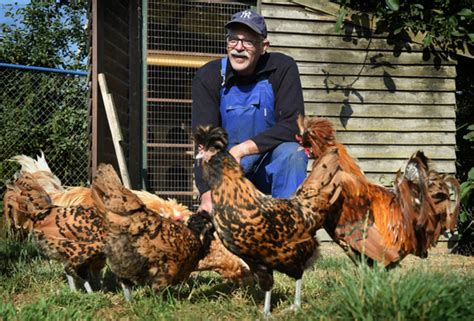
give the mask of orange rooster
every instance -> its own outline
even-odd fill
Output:
[[[53,205],[49,196],[31,174],[26,172],[21,172],[13,184],[8,184],[9,196],[20,213],[24,213],[25,217],[30,223],[34,240],[41,252],[49,258],[62,262],[64,266],[70,288],[76,290],[75,280],[82,281],[87,292],[93,292],[87,276],[91,276],[96,282],[100,281],[100,271],[105,265],[105,257],[103,253],[106,233],[104,229],[102,216],[97,214],[92,208],[84,208],[80,206],[62,207]]]
[[[335,131],[328,119],[300,117],[298,123],[300,130],[302,147],[310,149],[314,158],[319,159],[337,151],[342,190],[336,202],[339,206],[333,207],[324,224],[326,231],[344,250],[354,261],[358,261],[361,255],[367,256],[369,265],[376,261],[386,267],[396,266],[406,255],[411,254],[426,258],[428,248],[436,244],[441,233],[446,229],[455,228],[459,205],[459,198],[457,195],[453,207],[450,201],[450,190],[459,196],[459,185],[453,177],[440,174],[429,168],[428,159],[422,152],[415,153],[408,162],[403,175],[399,172],[396,176],[394,189],[390,190],[380,185],[369,182],[363,172],[347,152],[346,148],[335,140]],[[306,181],[312,181],[310,176]]]
[[[204,258],[207,254],[212,236],[213,227],[209,217],[203,213],[190,216],[186,225],[168,219],[146,208],[143,202],[133,193],[122,185],[118,176],[111,165],[100,164],[92,185],[92,197],[96,203],[103,203],[99,206],[106,209],[105,225],[108,234],[104,251],[106,255],[108,265],[114,274],[120,278],[126,299],[131,300],[129,286],[131,282],[142,284],[148,284],[156,291],[160,291],[165,287],[185,280],[196,267],[200,259]]]
[[[87,187],[72,187],[64,188],[61,184],[60,180],[52,173],[46,161],[44,154],[41,151],[41,156],[38,156],[36,160],[25,155],[14,156],[11,160],[17,162],[21,167],[21,171],[30,173],[45,190],[47,190],[54,205],[66,207],[79,205],[85,208],[97,206],[94,202],[91,195],[91,189]],[[241,259],[234,255],[226,249],[215,234],[209,253],[204,259],[199,261],[197,271],[214,271],[219,274],[226,280],[237,283],[247,283],[251,276],[249,268]],[[164,200],[156,195],[145,191],[132,190],[133,193],[137,195],[147,208],[165,217],[178,221],[185,222],[192,213],[187,207],[179,203],[173,199]],[[4,197],[4,215],[7,225],[11,231],[25,235],[31,231],[32,227],[32,223],[18,208],[15,199],[11,197],[12,192],[7,191]],[[98,208],[98,213],[105,213],[105,209]]]
[[[196,158],[202,158],[203,177],[210,186],[214,211],[212,215],[216,230],[225,247],[247,263],[260,287],[265,291],[264,315],[269,315],[271,304],[271,291],[274,283],[273,276],[274,270],[284,273],[296,280],[295,298],[293,308],[298,308],[301,303],[301,280],[303,273],[317,259],[318,243],[314,234],[322,226],[326,213],[333,204],[331,200],[337,198],[337,182],[333,179],[338,167],[332,156],[322,159],[313,170],[313,174],[316,179],[312,188],[300,192],[300,196],[290,199],[279,199],[263,194],[246,178],[240,166],[227,150],[227,133],[220,127],[197,127],[194,139],[200,150]]]

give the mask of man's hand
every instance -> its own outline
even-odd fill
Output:
[[[211,191],[207,191],[201,195],[201,202],[197,212],[203,211],[207,211],[208,213],[212,213],[213,209],[213,207],[211,195]]]
[[[236,160],[239,164],[242,157],[249,155],[260,153],[257,146],[252,140],[248,140],[236,145],[229,150],[229,152]]]

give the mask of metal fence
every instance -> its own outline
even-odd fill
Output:
[[[23,154],[35,158],[42,150],[50,167],[54,174],[58,176],[64,186],[71,186],[84,185],[88,183],[89,152],[88,154],[88,101],[87,78],[85,72],[71,71],[6,64],[0,63],[0,140],[0,191],[2,196],[5,189],[5,182],[12,179],[14,174],[20,167],[14,163],[7,160],[13,156]]]
[[[249,8],[252,1],[197,1],[177,2],[148,0],[147,22],[147,58],[146,123],[146,143],[148,182],[148,189],[164,198],[171,197],[192,208],[198,208],[198,194],[193,185],[193,146],[191,131],[191,85],[196,69],[209,60],[221,58],[225,53],[225,24],[233,13]]]

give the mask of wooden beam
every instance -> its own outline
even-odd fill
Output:
[[[114,104],[112,95],[108,91],[108,89],[104,73],[100,73],[98,76],[98,80],[105,109],[112,137],[116,155],[119,166],[120,171],[123,184],[126,188],[131,188],[131,185],[129,177],[124,154],[122,147],[123,139],[118,118]]]

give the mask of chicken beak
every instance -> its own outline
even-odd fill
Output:
[[[204,155],[204,151],[202,150],[200,150],[196,156],[195,159],[203,159]]]

